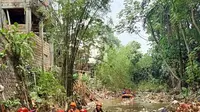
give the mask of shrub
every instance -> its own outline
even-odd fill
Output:
[[[6,108],[11,109],[9,108],[14,108],[20,105],[21,105],[20,100],[18,99],[11,98],[11,99],[4,101],[0,102],[4,105],[5,105]]]
[[[164,91],[162,90],[166,91],[166,87],[167,88],[165,84],[160,84],[159,82],[147,81],[141,81],[138,85],[138,90],[141,91],[153,91],[155,92]]]

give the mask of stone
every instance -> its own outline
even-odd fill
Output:
[[[0,93],[4,91],[4,86],[0,84]]]

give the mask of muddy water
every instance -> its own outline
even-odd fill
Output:
[[[131,100],[122,100],[116,99],[118,100],[114,99],[116,100],[105,100],[101,101],[103,102],[103,108],[104,112],[159,112],[158,109],[159,109],[167,105],[168,104],[156,103],[144,103],[139,101]],[[93,111],[88,111],[91,112]]]
[[[107,111],[105,112],[155,112],[153,111],[158,112],[158,109],[162,108],[162,107],[166,105],[164,104],[146,104],[136,103],[132,105],[123,105],[113,106],[109,106],[103,110]]]

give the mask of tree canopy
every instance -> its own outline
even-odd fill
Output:
[[[168,84],[172,87],[176,87],[180,89],[181,86],[193,86],[199,84],[199,73],[197,69],[199,66],[198,54],[199,52],[199,40],[198,38],[200,34],[198,17],[200,17],[199,8],[199,1],[197,0],[190,1],[170,0],[144,0],[141,2],[133,0],[125,0],[125,8],[120,12],[119,17],[121,20],[120,24],[117,27],[120,32],[126,31],[131,33],[135,32],[138,33],[139,29],[136,23],[143,21],[143,28],[146,29],[147,33],[150,34],[149,39],[152,43],[152,50],[151,55],[153,64],[152,69],[153,76],[160,77],[160,80],[167,80]]]

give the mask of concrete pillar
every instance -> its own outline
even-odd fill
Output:
[[[25,10],[26,10],[26,16],[25,14],[26,22],[26,31],[29,32],[31,31],[32,23],[32,18],[31,9],[28,5]]]
[[[0,28],[3,28],[6,24],[7,19],[6,21],[6,15],[2,8],[2,5],[1,0],[0,1]]]

